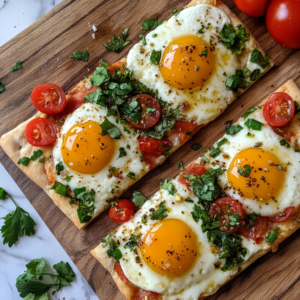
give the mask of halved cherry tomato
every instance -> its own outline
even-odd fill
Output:
[[[45,118],[36,118],[31,121],[26,125],[25,132],[25,137],[28,143],[34,146],[41,147],[48,146],[52,144],[56,141],[58,132],[57,128],[55,124],[49,120]]]
[[[212,220],[216,214],[217,215],[222,225],[223,226],[219,229],[222,231],[227,232],[231,234],[239,230],[239,228],[244,222],[244,220],[239,220],[238,221],[240,225],[230,225],[229,222],[229,217],[226,212],[228,212],[232,215],[238,214],[242,219],[244,218],[244,215],[243,208],[239,201],[236,200],[230,197],[225,197],[217,200],[213,203],[211,204],[210,209],[210,216]],[[227,209],[228,206],[228,211]]]
[[[60,87],[54,84],[50,83],[47,83],[39,85],[33,89],[31,96],[31,100],[34,106],[41,112],[50,115],[58,114],[59,113],[65,108],[67,104],[66,97],[64,93]]]
[[[299,16],[300,8],[300,0],[271,0],[268,6],[266,16],[266,23],[268,31],[273,39],[279,44],[284,47],[292,49],[296,49],[300,48],[300,20]]]
[[[138,103],[141,109],[141,118],[137,121],[133,121],[129,116],[125,116],[126,120],[133,126],[137,128],[144,129],[149,128],[155,125],[159,120],[161,113],[161,108],[159,102],[154,98],[148,95],[144,94],[140,94],[131,98],[132,99],[128,102],[131,103],[135,99]],[[155,111],[153,112],[147,112],[147,107],[150,111],[150,109],[155,109]]]
[[[258,218],[254,220],[253,225],[248,227],[247,229],[248,222],[247,218],[245,224],[245,225],[240,228],[240,231],[242,235],[248,239],[252,239],[256,244],[259,244],[263,239],[268,231],[272,228],[273,224],[268,217],[258,217]]]
[[[74,95],[73,97],[72,95],[68,102],[66,107],[62,112],[63,115],[67,115],[73,112],[78,108],[86,102],[83,101],[84,95],[81,96],[83,97],[78,97],[78,95]]]
[[[118,224],[122,224],[130,220],[134,214],[134,204],[130,201],[126,199],[121,199],[117,201],[117,202],[114,206],[109,209],[109,218],[114,222]]]
[[[116,262],[114,270],[115,270],[119,277],[125,285],[128,281],[128,279],[124,273],[120,264],[120,262]]]
[[[178,178],[178,181],[182,184],[187,185],[185,186],[190,187],[190,185],[187,181],[187,179],[182,176],[187,173],[190,174],[194,175],[198,175],[200,176],[208,171],[206,168],[200,165],[195,163],[191,163],[188,167],[184,168],[184,169],[180,174]]]
[[[195,123],[189,122],[182,122],[178,121],[177,123],[176,121],[175,127],[177,131],[182,132],[186,134],[187,133],[192,133],[193,130],[196,129],[197,125]]]
[[[266,120],[270,126],[275,127],[281,127],[285,125],[293,118],[295,111],[295,105],[291,97],[287,94],[282,92],[277,92],[279,93],[273,93],[270,97],[266,102],[263,108],[263,113]]]
[[[139,142],[139,147],[142,152],[145,152],[158,154],[160,155],[164,153],[168,147],[170,147],[173,145],[171,141],[164,139],[160,139],[162,140],[157,139],[147,136],[143,137],[141,136],[138,138]]]
[[[157,160],[161,155],[162,154],[158,154],[145,152],[143,154],[143,160],[147,165],[148,163],[148,165],[151,170],[155,168],[158,164]]]
[[[282,222],[287,220],[292,213],[295,208],[296,207],[292,206],[287,208],[286,208],[282,214],[279,214],[274,217],[269,217],[269,219],[273,222]]]
[[[234,0],[234,1],[236,5],[241,11],[249,16],[254,17],[260,17],[266,14],[267,7],[269,0]]]
[[[155,292],[149,291],[144,290],[140,289],[139,293],[136,297],[135,296],[133,300],[146,300],[144,299],[153,300],[157,300],[161,299],[161,295]]]

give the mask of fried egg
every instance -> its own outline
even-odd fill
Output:
[[[229,141],[220,147],[221,153],[214,160],[206,154],[211,163],[206,166],[213,167],[220,166],[225,172],[219,176],[219,181],[221,186],[228,195],[238,200],[242,204],[245,211],[249,214],[254,212],[263,216],[274,216],[288,207],[293,206],[297,207],[300,203],[300,185],[297,179],[300,175],[300,171],[298,167],[299,159],[299,154],[294,151],[292,147],[288,148],[280,144],[281,137],[277,135],[267,123],[264,118],[262,110],[258,108],[255,112],[249,115],[247,119],[240,118],[236,124],[240,125],[244,128],[233,136],[227,135],[223,136]],[[263,124],[261,131],[249,129],[245,124],[249,118],[259,121]],[[248,177],[242,176],[238,171],[239,167],[243,169],[247,165],[251,166],[251,172]]]
[[[139,43],[132,47],[128,55],[127,62],[128,68],[133,71],[134,77],[151,89],[158,92],[159,97],[168,102],[174,108],[180,106],[181,110],[185,115],[187,120],[196,122],[197,125],[206,124],[216,118],[236,97],[233,91],[226,89],[225,82],[228,76],[234,74],[236,70],[242,68],[239,58],[235,55],[219,41],[219,34],[225,24],[229,24],[230,20],[226,14],[216,7],[205,4],[201,4],[185,9],[162,24],[146,36],[146,45]],[[156,65],[150,61],[150,55],[153,50],[162,52],[160,63]],[[247,67],[262,69],[257,65],[252,63],[248,60]]]
[[[134,172],[137,180],[149,171],[148,166],[142,161],[137,138],[135,131],[127,129],[122,125],[112,116],[108,117],[109,121],[119,129],[122,134],[120,139],[112,139],[108,134],[103,136],[100,124],[106,119],[106,111],[96,104],[88,103],[83,105],[67,117],[61,131],[53,150],[53,160],[55,165],[63,162],[64,170],[60,174],[56,175],[56,180],[68,186],[72,189],[84,187],[88,190],[93,189],[95,192],[95,213],[102,211],[108,200],[119,196],[136,181],[131,178],[127,177],[128,172]],[[126,156],[119,157],[121,148],[126,151]],[[72,180],[67,181],[68,178]]]

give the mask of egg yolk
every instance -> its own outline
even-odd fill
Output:
[[[101,136],[102,131],[99,123],[92,121],[88,121],[82,124],[77,124],[70,128],[70,129],[64,136],[61,150],[64,162],[72,169],[80,173],[87,174],[94,174],[102,170],[110,161],[113,156],[115,148],[115,141],[108,136],[110,135]]]
[[[195,36],[184,36],[175,39],[165,48],[160,66],[160,71],[165,81],[176,88],[184,90],[202,86],[207,81],[214,69],[215,63],[215,59],[212,47],[199,37]]]
[[[182,221],[175,219],[168,219],[159,222],[145,235],[140,246],[141,251],[144,262],[156,272],[163,275],[178,276],[182,274],[190,268],[197,255],[197,242],[194,234],[187,224]]]
[[[227,172],[229,182],[236,191],[242,193],[245,197],[261,201],[268,200],[276,195],[284,181],[284,170],[279,167],[280,162],[276,156],[270,152],[259,148],[249,148],[238,153],[233,159]],[[247,173],[247,165],[251,166],[251,171],[248,177],[246,177]]]

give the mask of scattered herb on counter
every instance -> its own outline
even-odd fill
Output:
[[[23,69],[22,62],[21,61],[17,61],[15,67],[14,65],[11,69],[11,72],[14,72],[18,70]]]
[[[7,196],[12,200],[16,207],[15,211],[13,211],[1,219],[5,220],[4,224],[1,228],[2,237],[4,238],[3,245],[7,243],[10,248],[13,245],[18,241],[19,237],[21,237],[25,234],[27,236],[32,236],[35,232],[34,227],[36,224],[32,218],[31,218],[30,214],[17,205],[12,196],[8,193],[2,188],[0,188],[0,200],[5,200]]]
[[[201,149],[202,147],[202,145],[195,143],[191,146],[192,150],[197,151]]]
[[[76,51],[72,53],[74,54],[69,57],[79,60],[88,61],[89,56],[89,52],[87,51]]]
[[[147,199],[140,191],[138,191],[133,193],[133,197],[132,202],[137,206],[141,208]]]
[[[151,18],[153,19],[144,20],[142,24],[141,29],[146,30],[151,30],[156,29],[158,25],[157,18]]]
[[[182,161],[180,160],[177,164],[178,167],[181,171],[184,170],[184,166]]]
[[[102,59],[101,58],[100,65],[105,68],[106,68],[110,66],[110,64],[104,60]]]
[[[126,41],[126,39],[128,35],[129,27],[122,32],[122,37],[117,37],[114,35],[113,35],[109,44],[107,43],[104,44],[105,48],[110,51],[114,52],[119,53],[128,45],[132,42],[130,41]]]
[[[5,85],[0,82],[0,94],[6,90]]]

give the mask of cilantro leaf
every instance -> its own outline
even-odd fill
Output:
[[[79,60],[88,61],[89,56],[89,52],[87,51],[76,51],[69,57]]]
[[[146,39],[144,35],[142,33],[141,35],[140,33],[139,38],[141,38],[142,44],[143,46],[147,45]]]
[[[257,80],[262,74],[259,69],[256,69],[252,71],[250,75],[250,80],[253,81]]]
[[[244,89],[248,88],[250,86],[250,82],[245,81],[246,78],[245,78],[243,73],[242,70],[236,70],[236,73],[228,77],[225,83],[225,84],[228,90],[229,89],[235,91],[237,91],[239,88]]]
[[[121,107],[121,109],[125,116],[127,116],[132,120],[136,122],[141,119],[142,115],[141,114],[141,108],[137,100],[135,99],[134,99],[130,102],[131,103],[125,104]]]
[[[206,48],[205,50],[203,50],[199,56],[202,57],[202,56],[207,57],[208,51]]]
[[[0,94],[6,90],[5,85],[0,82]]]
[[[201,149],[202,147],[202,145],[195,143],[191,146],[192,150],[197,151]]]
[[[29,164],[30,160],[30,158],[26,157],[22,157],[24,158],[19,159],[17,163],[17,164],[21,164],[25,166],[27,166]]]
[[[150,209],[150,216],[151,220],[161,220],[165,219],[168,215],[167,214],[168,210],[165,206],[163,202],[162,201],[159,205],[159,207],[155,212],[155,209],[154,208]]]
[[[155,109],[157,108],[147,107],[145,111],[147,115],[148,114],[151,114],[157,111],[157,109]]]
[[[90,221],[94,214],[94,211],[96,207],[94,206],[95,198],[95,192],[92,188],[90,191],[86,191],[86,189],[84,186],[84,191],[81,192],[76,194],[74,193],[77,201],[79,201],[79,204],[77,209],[77,213],[80,223],[85,223]]]
[[[251,36],[247,33],[246,32],[246,28],[242,26],[237,26],[238,28],[236,32],[231,23],[227,27],[226,23],[220,33],[221,38],[219,41],[223,43],[224,46],[231,50],[233,54],[241,54],[243,49],[245,48],[245,42],[249,40],[249,36]]]
[[[261,52],[257,49],[254,49],[251,54],[250,58],[250,62],[256,63],[257,64],[263,68],[265,68],[269,66],[270,64],[270,57],[267,55],[263,56]]]
[[[37,150],[36,152],[35,150],[30,158],[30,160],[35,161],[36,160],[43,155],[43,154],[42,150]]]
[[[241,176],[245,177],[249,177],[252,170],[251,166],[247,164],[248,165],[245,165],[243,166],[244,170],[239,166],[238,167],[238,172]]]
[[[21,61],[17,61],[15,67],[14,65],[11,69],[11,72],[14,72],[18,70],[23,69],[22,62]]]
[[[203,34],[205,32],[203,30],[205,27],[202,23],[201,27],[202,28],[198,30],[199,35],[200,34]]]
[[[243,219],[240,215],[236,213],[232,215],[229,210],[229,205],[226,205],[226,214],[228,217],[229,221],[229,225],[234,226],[238,226],[238,227],[240,226],[240,222],[238,221],[241,221]]]
[[[133,197],[132,202],[137,206],[141,208],[147,199],[140,191],[138,191],[133,193]]]
[[[120,151],[118,159],[119,158],[126,156],[127,153],[126,152],[124,148],[125,147],[120,147],[119,150]]]
[[[262,123],[254,119],[250,119],[252,118],[248,119],[245,123],[246,126],[250,129],[257,130],[255,131],[260,131],[262,127]]]
[[[118,261],[122,258],[122,254],[120,250],[119,250],[116,242],[112,239],[110,239],[109,242],[109,249],[107,251],[108,257],[112,257],[116,259]]]
[[[129,241],[124,244],[124,248],[126,249],[127,248],[131,250],[129,251],[133,251],[136,246],[137,248],[138,244],[140,238],[136,235],[132,233],[130,237]]]
[[[279,142],[281,146],[283,146],[287,148],[290,148],[290,144],[284,139],[281,139]]]
[[[168,191],[171,195],[175,195],[175,194],[177,191],[173,183],[172,182],[168,182],[168,181],[166,178],[162,183],[160,187],[162,189],[164,189]]]
[[[257,110],[257,108],[255,107],[248,109],[244,115],[243,114],[242,119],[246,119],[250,114]]]
[[[129,28],[127,28],[122,32],[122,36],[126,38],[128,36]]]
[[[268,232],[266,236],[266,240],[270,245],[274,243],[274,242],[278,237],[280,228],[277,225],[275,228]]]
[[[184,170],[184,166],[182,161],[180,160],[177,164],[178,167],[181,171]]]
[[[248,223],[246,227],[247,229],[254,224],[254,222],[259,216],[259,215],[255,213],[252,213],[248,215]]]
[[[100,124],[102,131],[101,135],[104,136],[108,134],[112,139],[120,139],[121,135],[122,135],[119,129],[112,123],[107,118]]]
[[[127,175],[127,177],[132,178],[130,179],[136,180],[136,174],[132,172],[129,172]]]
[[[49,189],[54,190],[55,190],[55,192],[63,196],[66,196],[67,187],[61,183],[57,181],[55,181],[55,182],[51,188]]]
[[[150,55],[150,61],[155,65],[159,64],[161,57],[161,52],[163,51],[158,51],[152,50],[151,54]]]
[[[131,41],[126,41],[126,37],[127,37],[129,29],[130,28],[128,28],[123,31],[122,35],[125,39],[124,39],[121,37],[117,37],[114,35],[113,35],[109,44],[105,43],[104,45],[106,49],[113,52],[120,53],[125,47],[131,43]],[[125,34],[127,35],[124,35]]]
[[[153,19],[144,20],[142,24],[141,29],[146,30],[151,30],[156,29],[158,25],[157,20],[157,18],[151,18]]]
[[[239,125],[232,125],[227,129],[225,129],[225,133],[232,136],[234,135],[243,129],[243,127]]]
[[[110,64],[104,60],[102,59],[101,58],[100,65],[105,68],[106,68],[110,66]]]
[[[60,172],[64,170],[64,166],[62,162],[58,162],[60,163],[56,164],[56,174],[59,175],[60,175]]]

